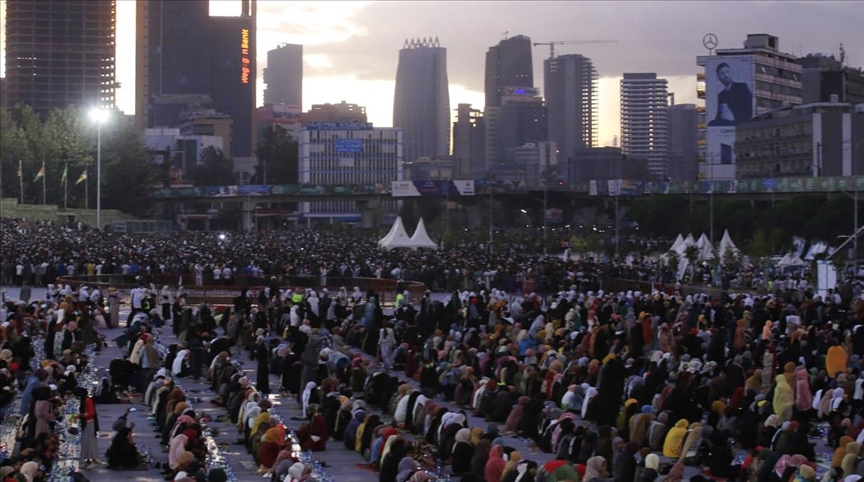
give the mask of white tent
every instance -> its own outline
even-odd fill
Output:
[[[710,246],[710,242],[707,236],[703,233],[696,242],[696,246],[700,249],[700,251],[704,249],[706,245]]]
[[[731,238],[731,237],[726,229],[720,242],[719,251],[721,258],[726,255],[727,252],[731,250],[732,253],[737,255],[740,251],[734,243]]]
[[[816,256],[828,251],[828,245],[823,242],[818,242],[811,245],[807,253],[804,258],[806,260],[814,260]]]
[[[669,251],[673,251],[677,252],[681,245],[684,244],[684,240],[683,236],[679,233],[672,246]]]
[[[410,240],[413,248],[420,248],[437,249],[438,247],[436,243],[432,241],[427,232],[425,226],[423,219],[421,218],[415,231]]]
[[[696,242],[693,238],[692,234],[688,234],[687,238],[679,245],[676,251],[682,259],[684,259],[687,248],[691,246],[695,246]]]
[[[700,249],[699,260],[702,261],[706,261],[713,260],[714,256],[713,247],[711,243],[707,241],[707,237],[706,240],[702,245]]]
[[[412,248],[413,246],[411,240],[404,227],[401,217],[397,217],[396,221],[387,236],[378,241],[378,246],[383,249],[390,251],[389,250],[397,248]]]

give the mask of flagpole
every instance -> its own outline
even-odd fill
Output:
[[[45,162],[43,161],[42,169],[43,173],[42,177],[43,185],[43,205],[46,205],[47,199],[46,175],[45,174]]]
[[[19,158],[18,178],[19,176],[19,187],[20,191],[21,203],[23,206],[24,202],[23,177],[22,164],[22,162]]]

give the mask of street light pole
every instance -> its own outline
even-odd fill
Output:
[[[97,131],[97,177],[96,220],[97,229],[102,229],[101,218],[101,129],[103,124],[108,118],[109,113],[107,110],[99,108],[94,108],[89,113],[91,120],[96,123]]]
[[[545,181],[544,184],[543,213],[543,250],[544,258],[547,254],[547,247],[548,243],[547,232],[547,215],[548,193],[548,181]]]
[[[97,125],[97,188],[96,211],[96,224],[97,229],[101,229],[102,226],[101,221],[101,126],[102,124],[100,120]]]

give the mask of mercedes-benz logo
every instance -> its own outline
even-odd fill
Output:
[[[715,49],[718,45],[718,39],[716,35],[712,33],[707,33],[709,34],[704,35],[702,42],[703,42],[703,46],[707,49],[711,50]]]

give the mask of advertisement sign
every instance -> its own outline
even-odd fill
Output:
[[[334,142],[335,152],[339,154],[361,154],[363,151],[363,139],[336,139]]]
[[[207,186],[207,195],[211,197],[233,197],[237,195],[238,190],[238,186]]]
[[[238,186],[237,191],[238,196],[262,196],[270,194],[269,187],[268,185],[244,185],[242,186]]]
[[[373,123],[351,122],[307,122],[304,127],[308,130],[373,130]]]
[[[471,196],[475,195],[475,188],[473,180],[453,180],[452,184],[458,194],[462,196]]]
[[[706,162],[713,164],[735,165],[735,125],[751,119],[755,112],[755,102],[753,82],[753,58],[748,56],[736,57],[725,57],[717,56],[708,59],[705,66],[707,139],[707,149]]]
[[[392,181],[391,186],[391,192],[393,197],[419,197],[421,194],[417,189],[412,181]]]

